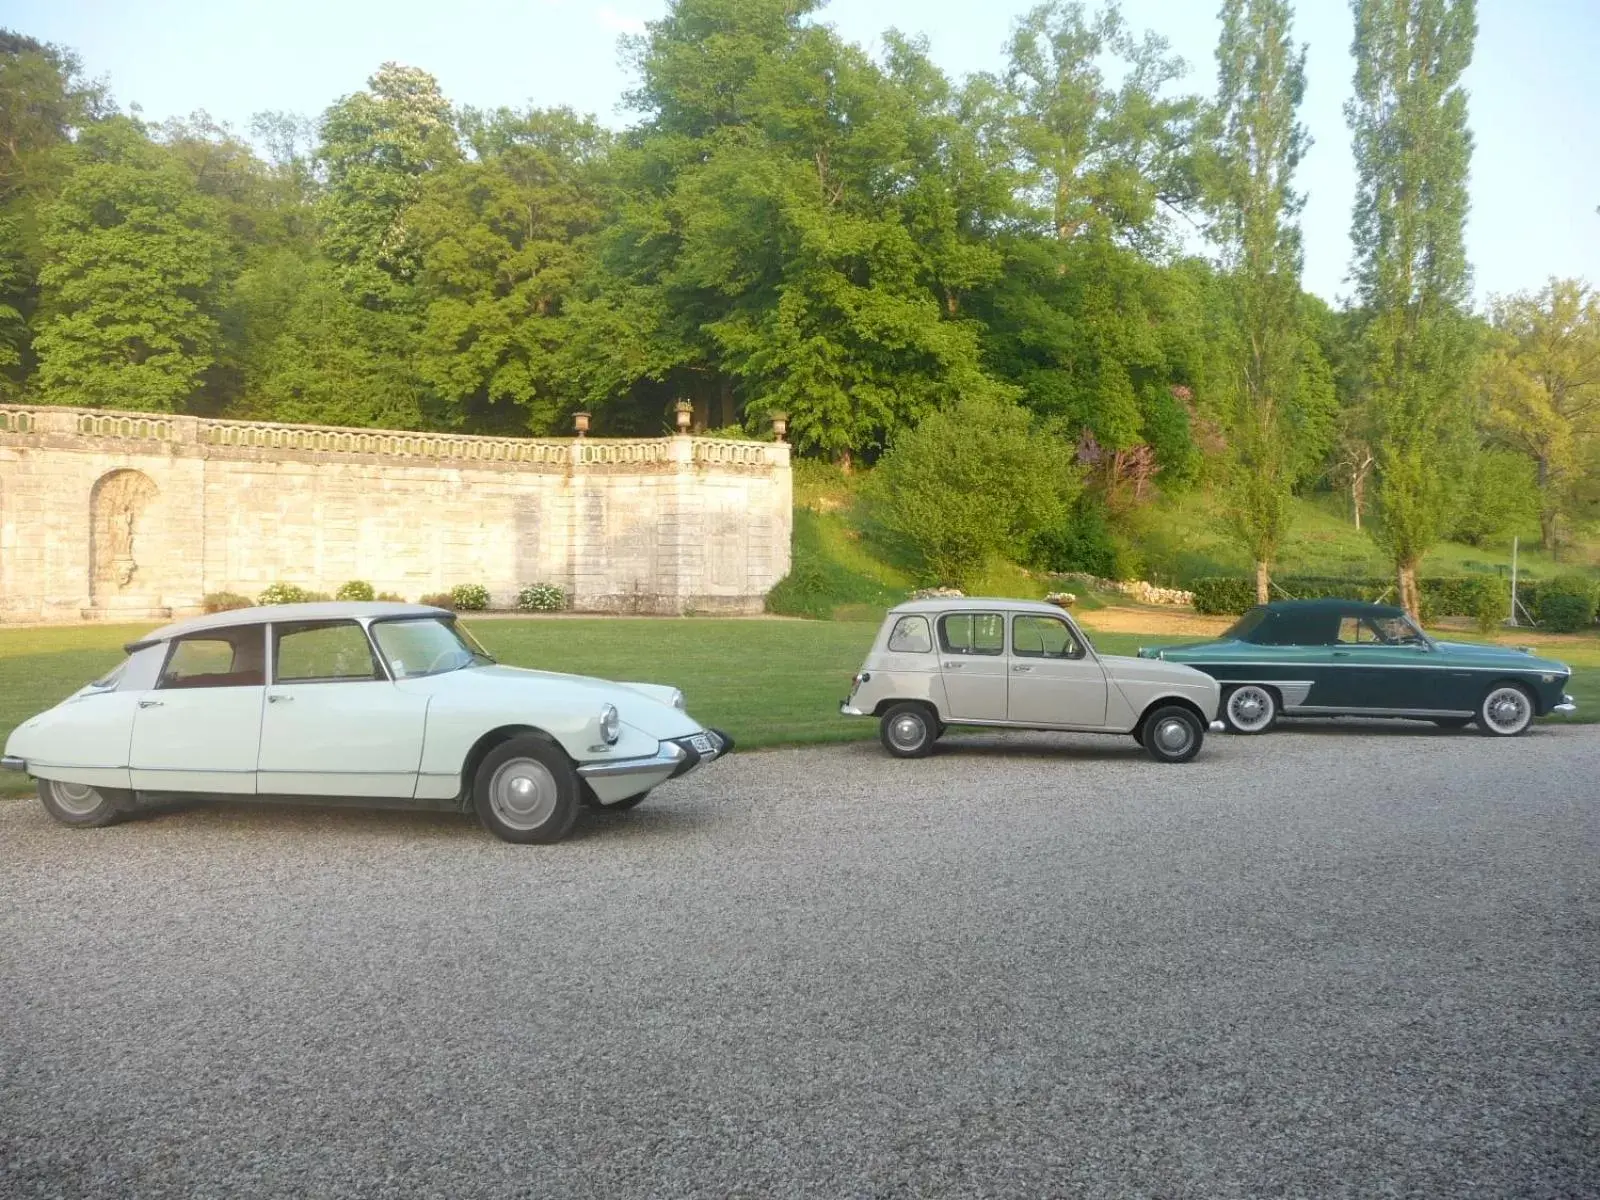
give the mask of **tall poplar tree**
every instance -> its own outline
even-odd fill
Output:
[[[1469,380],[1473,337],[1464,311],[1470,288],[1463,240],[1471,143],[1461,75],[1470,63],[1476,31],[1474,0],[1351,0],[1355,21],[1355,96],[1346,106],[1358,172],[1358,193],[1354,213],[1355,281],[1370,318],[1365,333],[1372,416],[1377,437],[1379,526],[1374,535],[1393,559],[1402,602],[1413,615],[1418,613],[1417,565],[1448,528],[1457,465],[1470,436]]]
[[[1302,344],[1297,313],[1302,252],[1296,217],[1302,202],[1289,183],[1308,141],[1295,115],[1304,91],[1304,51],[1290,41],[1291,7],[1287,0],[1225,0],[1221,12],[1222,30],[1216,54],[1219,68],[1219,97],[1210,119],[1212,140],[1208,177],[1214,236],[1222,246],[1234,300],[1234,336],[1223,403],[1230,449],[1230,518],[1237,535],[1254,560],[1258,603],[1268,602],[1270,572],[1291,521],[1291,490],[1296,468],[1288,418],[1301,373]]]

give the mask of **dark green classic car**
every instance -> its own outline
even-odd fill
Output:
[[[1475,722],[1485,733],[1511,737],[1526,732],[1535,716],[1575,711],[1574,703],[1564,690],[1571,674],[1569,666],[1509,647],[1436,641],[1423,632],[1401,608],[1343,600],[1281,601],[1249,609],[1218,641],[1140,650],[1141,656],[1187,664],[1215,677],[1223,687],[1219,717],[1233,733],[1262,733],[1281,716],[1354,716],[1423,719],[1451,729]]]

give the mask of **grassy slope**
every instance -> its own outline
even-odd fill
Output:
[[[705,722],[728,730],[744,748],[848,740],[876,736],[873,722],[840,717],[835,710],[876,631],[876,624],[848,622],[529,618],[479,621],[472,630],[501,659],[511,664],[633,680],[670,683],[685,689],[692,713]],[[144,627],[88,627],[0,630],[0,741],[18,722],[61,699],[120,660],[120,647]],[[1587,720],[1600,719],[1600,639],[1567,639],[1549,652],[1580,667],[1571,687]],[[1138,646],[1184,640],[1153,635],[1095,633],[1094,642],[1105,653],[1133,653]],[[0,791],[12,794],[28,787],[23,776],[0,774]]]

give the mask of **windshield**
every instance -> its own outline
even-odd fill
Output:
[[[1427,646],[1429,643],[1427,638],[1406,616],[1375,617],[1370,621],[1381,641],[1388,644],[1411,644]]]
[[[374,639],[396,680],[439,674],[472,666],[492,664],[494,660],[468,633],[451,620],[431,617],[375,621],[371,627]]]
[[[1249,610],[1221,636],[1223,640],[1234,640],[1247,642],[1251,640],[1251,634],[1268,618],[1269,610],[1264,607],[1256,607]]]

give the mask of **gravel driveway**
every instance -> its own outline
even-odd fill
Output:
[[[666,788],[634,813],[585,816],[570,841],[551,848],[508,847],[457,816],[205,806],[89,833],[50,825],[36,802],[0,801],[0,1193],[9,1196],[1195,1196],[1596,1196],[1600,1179],[1600,732],[1571,726],[1508,742],[1414,728],[1332,726],[1253,739],[1216,737],[1190,766],[1150,764],[1130,739],[957,735],[931,760],[894,762],[873,745],[744,754]]]

